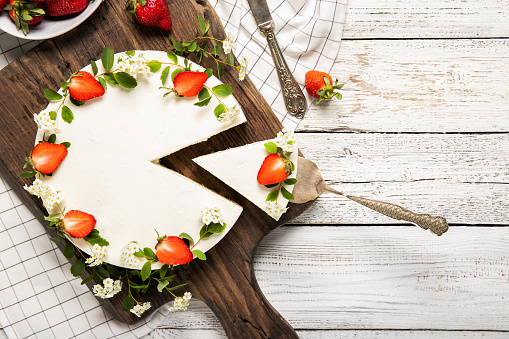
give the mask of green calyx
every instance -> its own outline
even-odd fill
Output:
[[[316,104],[323,100],[330,100],[333,98],[340,100],[342,99],[342,95],[336,91],[340,89],[345,85],[343,84],[338,84],[337,78],[333,86],[327,77],[325,75],[323,78],[325,85],[325,89],[319,90],[317,91],[317,95],[321,96],[317,99]]]

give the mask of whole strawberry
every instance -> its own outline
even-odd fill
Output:
[[[167,0],[130,0],[128,6],[128,10],[133,13],[136,21],[141,24],[147,26],[159,27],[160,28],[169,31],[172,26],[172,21],[170,16],[168,7]]]
[[[44,8],[44,4],[40,2],[24,0],[9,0],[7,5],[4,9],[9,11],[9,15],[15,23],[17,30],[21,28],[24,34],[27,35],[29,31],[28,27],[37,24],[42,21],[43,17],[45,13]]]
[[[319,99],[315,102],[318,103],[323,100],[331,100],[334,96],[339,100],[343,97],[339,92],[334,91],[340,89],[345,85],[339,84],[337,78],[334,85],[332,85],[332,79],[330,75],[324,72],[318,71],[308,71],[305,76],[305,86],[308,93],[315,98]]]
[[[185,264],[189,262],[193,259],[193,255],[191,251],[187,245],[180,237],[174,236],[162,237],[158,238],[158,243],[156,246],[156,255],[159,261],[164,264],[173,265],[180,265]]]
[[[46,13],[50,16],[62,16],[81,12],[85,10],[88,6],[90,0],[45,0],[46,6]]]

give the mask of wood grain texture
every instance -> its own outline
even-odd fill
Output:
[[[208,140],[163,159],[162,163],[198,182],[240,203],[244,210],[236,225],[215,248],[209,251],[207,261],[193,262],[187,267],[177,268],[178,283],[190,282],[190,289],[194,296],[205,301],[224,325],[227,336],[235,338],[246,336],[255,338],[280,337],[295,338],[296,334],[289,325],[266,300],[260,290],[253,274],[252,262],[256,248],[261,239],[277,227],[298,215],[310,205],[294,205],[278,223],[259,209],[193,163],[191,159],[195,156],[274,137],[282,127],[266,102],[250,80],[240,82],[236,71],[228,67],[220,80],[231,85],[237,99],[248,119],[247,123],[213,137]],[[16,103],[3,101],[0,105],[0,142],[4,147],[0,151],[0,173],[39,220],[43,223],[44,210],[40,201],[24,192],[22,185],[32,180],[20,180],[16,175],[22,171],[23,159],[30,151],[33,146],[36,128],[31,115],[48,105],[41,90],[47,87],[54,88],[92,59],[98,59],[104,46],[108,46],[115,51],[136,50],[167,50],[170,46],[168,32],[136,25],[125,8],[122,0],[112,0],[104,3],[85,24],[67,34],[45,42],[2,70],[0,92],[6,97],[12,92],[25,99]],[[198,12],[211,22],[211,34],[218,38],[225,38],[225,33],[217,16],[208,2],[173,1],[170,6],[173,22],[171,34],[177,40],[191,40],[198,29]],[[137,317],[122,308],[122,303],[126,290],[118,296],[100,302],[114,316],[120,320],[130,323],[137,321]],[[169,301],[171,296],[154,291],[146,297],[155,308]],[[204,60],[203,66],[214,68],[215,62],[210,58]]]
[[[365,1],[349,1],[343,37],[345,39],[401,38],[470,38],[509,37],[509,29],[507,23],[509,19],[509,4],[505,1],[492,0],[480,1],[444,0],[446,1],[435,0],[422,2],[418,0],[408,1],[395,0],[383,1],[369,0]]]
[[[507,282],[509,251],[506,246],[509,239],[507,227],[453,227],[440,238],[417,228],[392,226],[348,227],[285,226],[272,233],[262,242],[255,260],[255,271],[260,285],[269,300],[296,330],[322,330],[324,339],[333,330],[379,330],[383,329],[414,330],[445,330],[440,337],[449,338],[449,331],[509,331],[507,310],[509,290]],[[213,334],[220,326],[205,305],[195,303],[188,312],[168,317],[160,326],[159,333],[166,328],[174,329],[211,330]]]
[[[509,90],[505,82],[509,75],[509,39],[482,39],[478,40],[409,40],[343,41],[332,73],[344,86],[342,100],[312,106],[299,127],[299,131],[317,131],[326,132],[349,131],[393,132],[509,132]]]

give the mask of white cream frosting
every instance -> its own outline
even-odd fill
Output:
[[[231,149],[198,157],[192,160],[242,195],[254,204],[266,212],[265,204],[268,193],[277,188],[268,188],[262,185],[257,182],[257,175],[265,157],[269,154],[263,144],[276,139],[272,139]],[[295,144],[290,159],[295,164],[295,169],[288,178],[295,178],[297,173],[298,155],[298,150]],[[277,201],[279,205],[286,207],[289,201],[280,194]],[[292,194],[294,185],[282,184]]]
[[[155,248],[157,236],[155,229],[162,235],[178,235],[183,232],[191,235],[197,242],[202,224],[201,210],[207,207],[219,207],[227,226],[224,232],[201,241],[196,248],[205,252],[217,243],[235,223],[243,208],[181,175],[157,164],[158,159],[188,146],[205,140],[214,135],[245,122],[246,118],[242,112],[232,121],[225,123],[218,122],[213,112],[216,105],[215,99],[206,107],[193,106],[198,98],[177,98],[173,94],[163,98],[165,90],[161,88],[160,73],[164,66],[150,77],[138,76],[138,85],[134,90],[108,85],[106,93],[101,97],[89,101],[83,106],[75,106],[67,99],[66,103],[74,112],[74,121],[70,124],[65,123],[58,116],[60,132],[57,136],[57,143],[68,141],[71,145],[67,156],[53,175],[42,178],[44,184],[62,191],[63,201],[59,206],[66,211],[75,209],[92,214],[97,220],[96,228],[110,244],[105,261],[121,267],[121,249],[132,240],[138,241],[140,247]],[[147,60],[170,61],[163,51],[141,51]],[[89,246],[81,239],[73,239],[74,243],[90,255]],[[228,108],[238,103],[234,96],[221,99]],[[221,84],[217,78],[211,76],[205,84],[210,87]],[[47,109],[54,110],[61,102],[51,102]],[[192,63],[192,70],[204,70],[199,66]],[[99,74],[103,73],[102,64],[98,60]],[[92,73],[91,65],[82,69]],[[37,141],[42,139],[42,132],[38,132]],[[171,78],[165,84],[171,88]],[[183,59],[179,57],[179,64],[183,64]]]

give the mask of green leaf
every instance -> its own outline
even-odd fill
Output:
[[[101,55],[101,61],[103,66],[105,70],[109,70],[113,67],[114,61],[114,53],[109,47],[105,47],[102,52]]]
[[[159,272],[160,278],[164,278],[168,270],[169,266],[170,265],[164,264],[159,270]]]
[[[68,148],[72,145],[71,144],[70,142],[62,142],[61,144],[65,146],[67,148]]]
[[[208,68],[203,72],[207,74],[208,78],[210,78],[213,74],[213,70],[210,68]]]
[[[187,285],[189,283],[183,283],[185,284],[181,284],[167,289],[170,291],[174,291],[179,289]]]
[[[169,283],[169,281],[165,280],[161,281],[160,281],[157,286],[157,290],[160,292],[162,292],[164,289]]]
[[[196,106],[201,107],[207,106],[210,103],[211,99],[211,97],[209,97],[205,99],[197,102],[193,104]]]
[[[63,240],[62,239],[61,237],[53,237],[55,238],[50,238],[50,240],[56,243],[58,243]]]
[[[85,261],[82,259],[78,259],[71,267],[70,271],[73,276],[78,277],[84,274],[86,265],[85,266]]]
[[[106,82],[112,85],[117,85],[117,80],[116,82],[115,77],[113,73],[105,73],[104,76],[104,80],[105,78]]]
[[[105,79],[101,77],[97,78],[97,79],[102,86],[106,91],[107,88],[107,84]]]
[[[64,89],[69,85],[69,83],[65,81],[62,81],[60,84],[61,88]]]
[[[123,303],[123,305],[124,309],[128,311],[132,309],[136,303],[133,297],[129,294],[125,299]]]
[[[38,173],[34,171],[25,171],[27,172],[23,172],[18,175],[18,177],[23,178],[29,178],[34,176]]]
[[[146,246],[143,250],[146,257],[153,259],[157,261],[157,257],[153,250],[147,247]]]
[[[65,257],[69,259],[73,257],[74,257],[75,253],[75,249],[71,242],[67,242],[64,248],[63,253]]]
[[[223,73],[223,67],[221,63],[217,62],[217,69],[218,75],[218,79],[220,79]]]
[[[183,51],[183,47],[182,43],[176,41],[172,38],[171,38],[173,46],[174,49],[179,52]]]
[[[343,99],[342,98],[342,95],[339,93],[334,93],[334,96],[339,100]]]
[[[178,63],[178,59],[176,55],[173,51],[167,51],[167,55],[170,60],[174,63]]]
[[[132,51],[126,51],[125,54],[132,57],[133,56],[135,55],[135,51],[131,50]],[[144,6],[143,4],[142,6]]]
[[[219,118],[221,114],[225,112],[226,108],[223,104],[219,104],[214,110],[214,116],[215,114],[216,118]]]
[[[101,237],[97,238],[91,238],[87,237],[84,239],[92,245],[92,246],[96,244],[97,244],[102,247],[105,246],[109,246],[109,242],[105,239]]]
[[[291,167],[291,170],[292,172],[295,171],[295,166],[293,162],[290,163]]]
[[[50,118],[50,119],[55,120],[56,120],[57,114],[57,112],[55,111],[51,111],[49,112]]]
[[[214,234],[207,231],[208,225],[205,225],[201,228],[200,233],[200,238],[204,239],[209,237]]]
[[[190,242],[194,243],[194,240],[193,239],[189,234],[185,233],[181,233],[179,236],[180,238],[189,240]]]
[[[74,105],[79,106],[83,106],[85,103],[85,101],[80,101],[75,99],[70,96],[69,95],[70,100]]]
[[[47,89],[44,89],[44,94],[47,99],[52,100],[59,100],[63,98],[62,95],[53,90],[49,88],[45,88]]]
[[[192,43],[188,41],[187,41],[183,41],[182,44],[183,47],[187,47]]]
[[[208,29],[203,17],[199,14],[198,13],[198,17],[200,29],[203,35],[205,35],[206,34]]]
[[[90,61],[93,72],[93,74],[95,77],[98,73],[98,68],[96,62],[93,60]]]
[[[195,256],[200,260],[206,260],[206,256],[202,251],[198,250],[193,250],[192,252],[194,256]]]
[[[65,122],[69,123],[69,124],[73,122],[74,116],[71,110],[68,106],[64,105],[61,112],[62,118]]]
[[[175,70],[171,73],[171,80],[173,81],[178,73],[182,72],[183,71],[185,70],[180,68]]]
[[[165,67],[161,73],[161,74],[160,78],[163,86],[164,86],[168,77],[170,69],[170,66],[166,66],[168,67]]]
[[[272,188],[277,186],[280,184],[278,183],[274,183],[276,184],[263,185],[268,188]]]
[[[51,143],[55,143],[56,139],[56,134],[51,134],[48,139],[48,142]]]
[[[288,185],[293,185],[297,183],[297,179],[295,178],[290,178],[288,179],[287,179],[283,182]]]
[[[227,56],[226,61],[229,65],[234,66],[234,58],[233,53],[229,53]]]
[[[160,70],[162,65],[161,62],[160,62],[156,60],[152,60],[152,61],[147,62],[147,64],[152,72],[154,73]]]
[[[232,94],[233,91],[230,85],[226,84],[223,84],[215,86],[212,89],[213,93],[220,97],[224,97],[223,98],[227,97]]]
[[[110,278],[110,274],[106,269],[101,266],[95,266],[94,269],[96,273],[104,279],[109,278]]]
[[[145,254],[143,250],[141,249],[134,253],[135,256],[140,257],[145,257]]]
[[[110,276],[117,277],[121,275],[121,273],[119,269],[118,270],[117,266],[112,265],[108,264],[106,266],[107,271],[109,272]]]
[[[288,200],[294,200],[294,196],[284,187],[282,185],[281,190],[281,192],[283,197]]]
[[[192,52],[196,52],[194,51],[199,50],[199,48],[197,44],[195,44],[197,43],[193,41],[188,48],[189,51]]]
[[[204,88],[201,89],[198,95],[199,102],[205,99],[210,97],[210,93],[208,89],[204,87]]]
[[[222,53],[222,49],[221,45],[216,45],[213,47],[212,54],[216,57],[220,57]]]
[[[93,275],[89,275],[89,276],[82,280],[81,285],[84,285],[89,282],[93,279]]]
[[[276,190],[271,192],[267,195],[266,201],[276,201],[279,194],[279,192],[280,191]]]
[[[143,266],[141,270],[141,278],[144,282],[146,280],[150,277],[151,271],[151,267],[152,261],[150,260],[148,260]]]
[[[136,87],[137,85],[137,81],[134,77],[129,74],[125,72],[117,72],[119,73],[114,73],[114,76],[117,83],[121,86],[125,88],[131,89]]]
[[[278,147],[276,143],[272,142],[268,142],[264,144],[264,145],[266,149],[269,153],[276,153]]]
[[[226,223],[221,224],[217,223],[210,223],[208,226],[208,227],[207,231],[211,233],[221,233],[225,230],[226,226]]]

